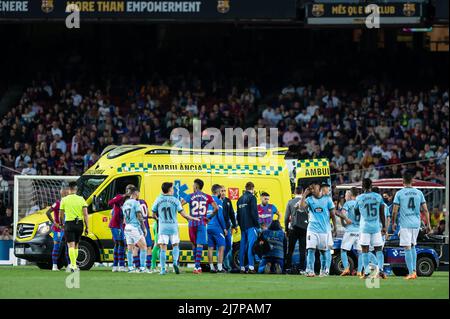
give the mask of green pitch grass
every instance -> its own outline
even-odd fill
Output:
[[[449,298],[449,272],[435,272],[433,276],[428,278],[422,277],[414,281],[407,281],[400,277],[391,277],[380,282],[380,288],[366,289],[365,281],[355,277],[345,277],[331,276],[324,278],[308,278],[297,275],[252,275],[230,274],[209,274],[193,275],[190,269],[182,269],[182,274],[178,275],[171,273],[163,277],[158,274],[144,274],[112,273],[110,268],[96,268],[92,270],[80,272],[80,289],[66,289],[65,282],[68,274],[63,271],[53,272],[32,266],[12,267],[0,266],[0,298],[138,298],[230,298],[234,299],[243,298],[293,298],[297,299],[314,298],[328,299],[337,298],[359,298],[363,299],[380,298],[396,299],[401,298],[428,298],[432,299]]]

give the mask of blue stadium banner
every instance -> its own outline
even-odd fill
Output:
[[[81,19],[130,20],[134,19],[143,20],[184,20],[188,21],[197,20],[221,21],[226,20],[291,20],[296,18],[296,0],[158,0],[150,1],[128,0],[83,0],[79,1],[57,0],[0,0],[0,20],[19,20],[24,19],[47,20],[58,20],[63,19],[67,16],[66,9],[68,5],[75,4],[79,9]]]
[[[368,5],[374,4],[377,5],[377,11],[380,17],[380,25],[415,25],[420,24],[424,21],[426,8],[422,2],[376,2],[352,3],[336,1],[331,3],[309,3],[306,8],[306,24],[318,26],[323,25],[336,25],[343,26],[360,25],[365,23],[366,19],[372,12]]]

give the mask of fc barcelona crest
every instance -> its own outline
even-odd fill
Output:
[[[409,17],[414,15],[416,11],[416,7],[414,3],[407,3],[403,5],[403,12],[405,16]]]
[[[228,12],[230,9],[230,0],[218,0],[217,6],[217,10],[218,12],[223,14]]]
[[[323,4],[314,4],[313,3],[311,13],[312,11],[313,16],[318,17],[322,16],[324,13],[325,9]]]
[[[54,0],[42,0],[41,8],[44,13],[49,13],[53,11],[54,9]]]

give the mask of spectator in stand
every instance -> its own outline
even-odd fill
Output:
[[[70,83],[62,85],[48,81],[35,81],[25,90],[18,104],[0,118],[0,160],[3,165],[20,171],[28,166],[29,161],[34,163],[38,174],[53,174],[57,173],[78,174],[94,163],[106,145],[128,143],[164,144],[170,146],[169,135],[173,127],[184,126],[189,128],[194,118],[199,118],[206,127],[259,127],[263,128],[277,127],[283,144],[297,150],[295,154],[302,158],[327,157],[332,161],[333,182],[345,180],[356,181],[365,175],[382,178],[399,177],[407,170],[426,180],[445,183],[445,160],[449,153],[448,146],[449,122],[448,89],[435,86],[418,90],[401,90],[385,83],[360,84],[353,89],[339,91],[331,87],[322,86],[316,87],[309,84],[294,85],[295,81],[283,87],[281,94],[269,91],[263,96],[258,86],[252,81],[240,84],[217,80],[211,81],[209,86],[204,86],[197,76],[191,77],[180,75],[179,80],[158,77],[153,80],[135,84],[130,82],[122,93],[110,94],[111,89],[103,90],[97,85],[78,87]]]
[[[26,175],[37,175],[37,171],[34,167],[34,163],[30,161],[30,162],[27,163],[27,167],[23,168],[21,174]]]
[[[0,216],[0,226],[4,226],[9,227],[14,223],[12,214],[13,212],[11,207],[7,207],[6,209],[6,213],[4,216]]]
[[[300,140],[300,134],[296,131],[295,130],[295,126],[293,125],[289,125],[288,130],[285,132],[284,133],[282,139],[283,139],[283,143],[285,146],[289,146],[293,144],[293,142],[294,144],[296,137],[299,142]]]
[[[12,232],[12,228],[10,227],[5,227],[1,233],[0,234],[0,240],[11,240],[13,239]]]

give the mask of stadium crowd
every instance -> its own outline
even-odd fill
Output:
[[[203,127],[215,127],[223,129],[227,127],[277,127],[279,131],[279,145],[290,146],[292,153],[299,158],[330,158],[334,180],[342,183],[358,181],[365,177],[376,179],[386,177],[400,177],[407,169],[417,178],[444,184],[444,165],[449,149],[448,143],[449,123],[448,89],[435,86],[428,90],[412,92],[386,88],[382,83],[370,85],[356,93],[336,90],[332,88],[289,84],[274,94],[263,95],[254,82],[242,87],[233,86],[227,87],[225,83],[215,82],[207,86],[199,80],[164,81],[159,79],[128,88],[125,96],[113,95],[108,87],[99,87],[92,85],[83,89],[69,83],[62,87],[49,82],[34,82],[23,94],[18,105],[2,116],[0,124],[0,164],[23,174],[55,175],[66,174],[78,175],[95,162],[104,148],[111,144],[143,143],[148,144],[170,144],[169,136],[173,127],[185,127],[191,130],[193,119],[200,119]],[[3,168],[3,179],[8,179],[11,175]],[[1,181],[2,192],[7,191],[7,185]]]
[[[69,83],[62,86],[51,81],[34,81],[24,92],[17,105],[1,116],[0,125],[0,196],[5,205],[11,206],[12,174],[49,175],[79,175],[94,163],[107,145],[134,143],[170,145],[170,131],[177,126],[192,129],[193,119],[201,119],[202,128],[217,127],[223,131],[225,127],[275,127],[279,129],[279,145],[289,146],[291,156],[302,158],[327,157],[330,161],[333,183],[355,182],[367,177],[372,179],[401,177],[407,170],[417,178],[444,184],[445,160],[448,155],[449,115],[448,89],[437,86],[419,91],[391,88],[382,83],[367,83],[356,90],[339,90],[328,87],[292,83],[280,88],[279,92],[262,92],[254,80],[234,85],[224,81],[207,82],[191,76],[162,79],[154,75],[153,79],[141,84],[131,84],[127,87],[113,87],[108,80],[103,86],[91,85],[85,87]],[[258,141],[267,145],[268,141]]]

